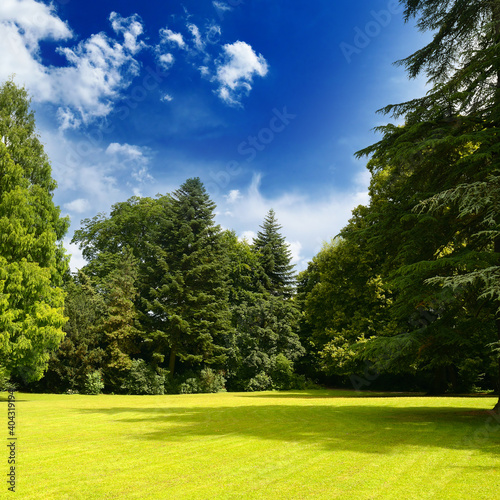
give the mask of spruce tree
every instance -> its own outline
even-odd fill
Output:
[[[206,364],[222,364],[226,357],[227,336],[230,330],[230,314],[228,300],[227,273],[227,259],[224,249],[221,230],[214,222],[214,205],[199,178],[188,180],[172,194],[170,203],[165,205],[165,214],[157,229],[158,233],[155,239],[156,262],[154,274],[158,277],[155,286],[151,288],[148,304],[150,322],[153,329],[152,339],[155,344],[155,356],[160,363],[167,352],[170,377],[174,375],[178,358],[187,366],[196,368]]]
[[[285,238],[280,232],[282,228],[278,223],[273,208],[268,213],[256,237],[253,241],[253,248],[265,273],[265,288],[274,295],[288,298],[293,295],[295,280],[294,266],[291,262],[291,252]]]
[[[0,87],[0,312],[0,366],[4,372],[22,377],[26,381],[39,380],[47,367],[50,352],[56,349],[64,336],[62,328],[66,321],[63,313],[64,293],[60,287],[67,263],[60,241],[67,230],[68,221],[60,217],[60,209],[53,204],[52,195],[57,183],[52,179],[50,164],[36,133],[34,115],[30,110],[27,92],[10,81]]]

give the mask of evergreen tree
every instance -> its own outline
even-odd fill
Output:
[[[198,178],[188,180],[172,194],[171,201],[165,208],[165,215],[158,226],[154,250],[157,258],[153,273],[158,279],[150,291],[150,298],[147,302],[148,313],[155,353],[156,362],[162,362],[167,350],[170,376],[174,376],[177,358],[192,368],[206,364],[222,364],[226,358],[227,335],[230,331],[230,314],[228,300],[227,273],[228,269],[220,227],[214,224],[215,204],[211,201],[202,183]]]
[[[138,313],[135,307],[134,301],[137,295],[135,284],[137,277],[137,264],[127,247],[125,250],[116,256],[120,262],[116,269],[108,275],[105,286],[106,308],[106,314],[99,327],[103,331],[106,355],[104,375],[106,385],[114,391],[120,390],[123,379],[132,366],[131,355],[139,353],[138,343],[141,333],[138,327]]]
[[[257,255],[246,241],[239,241],[234,233],[225,232],[226,252],[230,260],[229,277],[230,303],[232,315],[233,330],[229,344],[227,368],[228,388],[235,390],[263,390],[272,388],[281,389],[291,388],[294,383],[294,362],[304,354],[297,332],[299,312],[293,300],[284,300],[279,296],[272,295],[263,285],[267,278]]]
[[[105,349],[105,338],[101,327],[102,319],[106,314],[104,298],[84,272],[80,270],[76,276],[70,276],[65,284],[65,290],[66,294],[64,311],[69,320],[64,327],[65,337],[57,350],[51,354],[47,372],[40,382],[34,385],[35,389],[47,392],[64,392],[68,390],[84,392],[87,376],[103,368],[106,355]]]
[[[264,270],[266,277],[264,285],[273,295],[289,298],[293,295],[295,280],[294,265],[291,264],[291,252],[284,237],[280,232],[282,228],[277,221],[274,210],[271,209],[268,213],[261,228],[253,242],[253,247],[258,256],[261,265]]]
[[[67,269],[67,261],[60,241],[67,230],[68,220],[61,218],[59,208],[54,205],[52,195],[56,185],[51,176],[50,164],[36,133],[34,116],[30,109],[26,91],[15,86],[11,80],[0,87],[0,321],[0,368],[27,381],[39,380],[47,366],[50,352],[57,348],[64,336],[62,328],[66,321],[63,313],[64,293],[60,287],[63,275]]]
[[[419,29],[434,31],[432,42],[399,63],[406,66],[411,78],[426,72],[433,87],[426,95],[401,104],[387,106],[383,111],[405,119],[404,126],[388,125],[379,129],[383,134],[383,139],[359,154],[374,154],[371,161],[372,173],[380,178],[390,176],[404,187],[397,198],[400,206],[388,195],[385,206],[395,214],[404,206],[407,210],[401,222],[416,221],[412,228],[413,238],[398,237],[401,260],[394,268],[398,273],[399,305],[406,303],[416,308],[416,298],[427,293],[424,299],[428,313],[432,312],[437,320],[419,332],[435,340],[429,344],[424,340],[422,344],[434,358],[443,357],[439,347],[459,342],[458,332],[465,336],[470,329],[462,327],[478,312],[492,323],[500,305],[497,295],[491,287],[478,286],[478,283],[491,283],[491,277],[497,275],[500,256],[499,217],[495,185],[499,167],[498,142],[500,105],[500,2],[487,0],[462,1],[424,0],[404,0],[406,21],[416,16]],[[426,236],[431,236],[427,250],[413,251],[419,246],[416,234],[424,229],[426,221],[437,230],[434,238],[428,231],[419,239],[427,244]],[[410,178],[416,174],[430,182],[430,189],[411,190]],[[491,203],[484,204],[481,196],[489,191]],[[500,317],[497,312],[496,326],[500,340]],[[383,220],[389,227],[396,217]],[[382,230],[378,235],[393,243]]]

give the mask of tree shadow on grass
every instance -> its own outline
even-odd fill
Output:
[[[248,437],[311,446],[318,446],[328,450],[338,450],[377,454],[388,454],[406,447],[461,449],[473,449],[496,456],[500,455],[500,417],[486,412],[480,415],[472,414],[467,407],[436,408],[419,406],[405,407],[366,405],[327,406],[323,405],[278,405],[208,407],[156,408],[122,408],[81,409],[82,414],[99,413],[107,416],[113,425],[140,423],[142,428],[152,429],[133,435],[135,439],[175,442],[186,440],[232,436]]]

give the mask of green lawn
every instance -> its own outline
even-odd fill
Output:
[[[494,397],[395,397],[373,394],[361,396],[345,391],[301,391],[296,392],[234,393],[164,396],[86,396],[17,394],[17,489],[15,494],[8,492],[6,481],[0,492],[0,498],[34,499],[191,499],[398,499],[497,499],[500,488],[500,417],[497,422],[485,410],[493,408]],[[4,435],[7,439],[7,409],[5,392],[1,397],[4,414]],[[7,447],[3,466],[7,474]]]

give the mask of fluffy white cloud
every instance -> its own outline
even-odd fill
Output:
[[[186,44],[185,43],[183,37],[181,33],[176,33],[171,30],[167,28],[164,28],[160,30],[161,43],[162,41],[163,43],[170,42],[176,45],[180,48],[184,48]]]
[[[32,54],[38,52],[39,46],[39,41],[43,39],[60,40],[64,40],[72,37],[72,33],[68,26],[55,15],[54,7],[31,0],[3,0],[0,4],[0,22],[4,31],[2,39],[6,39],[12,43],[11,49],[15,51],[23,47],[19,45],[20,37],[27,51]],[[3,52],[2,59],[8,54]]]
[[[67,59],[67,65],[62,67],[46,66],[41,62],[39,44],[43,41],[59,42],[72,38],[72,32],[64,22],[56,15],[54,8],[32,0],[3,0],[0,4],[0,27],[4,35],[0,38],[0,79],[5,80],[12,74],[16,74],[16,81],[27,86],[35,101],[52,103],[60,107],[58,114],[62,129],[75,128],[96,118],[107,115],[113,107],[113,102],[130,84],[131,80],[138,72],[139,66],[134,56],[144,45],[137,39],[142,33],[142,25],[136,15],[125,19],[113,12],[110,16],[110,21],[115,33],[123,37],[123,42],[119,42],[103,33],[95,34],[71,47],[59,47],[57,51]]]
[[[72,202],[66,203],[64,204],[64,208],[70,212],[81,214],[88,210],[90,207],[89,201],[88,200],[83,198],[78,198],[80,199],[73,200]]]
[[[167,93],[162,96],[161,99],[164,102],[170,102],[174,99],[173,96]]]
[[[230,105],[239,105],[241,97],[248,94],[252,87],[253,79],[256,76],[264,77],[268,71],[268,65],[265,59],[261,54],[257,55],[251,46],[245,42],[239,41],[232,44],[227,44],[223,46],[223,57],[217,62],[216,80],[219,84],[218,94],[221,99]]]
[[[174,58],[172,54],[171,53],[167,53],[165,54],[161,54],[158,58],[158,60],[161,66],[162,66],[164,70],[167,70],[171,68],[174,62]]]
[[[237,201],[237,200],[241,198],[241,194],[239,190],[235,189],[237,190],[231,190],[228,195],[225,196],[226,200],[227,198],[228,203],[233,203]]]

